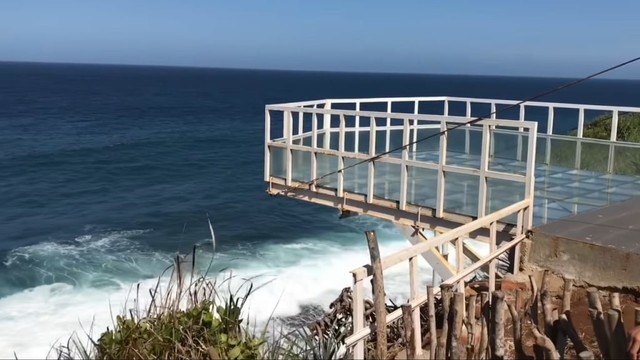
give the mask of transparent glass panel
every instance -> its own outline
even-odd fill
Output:
[[[286,178],[286,149],[271,147],[270,150],[270,175],[275,177]]]
[[[351,167],[353,165],[361,161],[357,159],[345,158],[345,167],[350,167],[348,169],[344,170],[344,192],[366,194],[367,192],[368,166],[369,163],[367,162]]]
[[[292,150],[292,180],[302,181],[305,182],[311,180],[311,172],[310,168],[311,162],[311,153],[309,152],[297,150]]]
[[[338,170],[338,158],[330,155],[318,154],[317,157],[317,171],[318,177]],[[337,174],[333,174],[329,176],[318,181],[318,185],[324,187],[333,189],[337,189]]]
[[[445,187],[444,210],[449,212],[453,212],[473,216],[477,216],[478,212],[478,199],[479,177],[477,176],[447,172],[445,175]]]
[[[585,170],[601,172],[606,173],[608,168],[609,152],[610,145],[606,144],[581,142],[577,145],[580,150],[580,169]]]
[[[583,138],[590,138],[606,140],[610,140],[611,134],[612,113],[607,111],[585,110],[584,115]]]
[[[477,169],[480,165],[480,157],[482,146],[482,132],[476,127],[461,127],[453,130],[449,130],[447,140],[447,164],[473,168]]]
[[[415,205],[433,208],[435,208],[437,199],[437,170],[409,166],[408,172],[407,195],[408,202]]]
[[[623,175],[640,175],[640,148],[621,145],[615,146],[614,156],[613,173]]]
[[[392,200],[399,200],[400,196],[400,175],[401,165],[379,162],[375,162],[375,174],[374,195],[377,197]]]
[[[511,130],[507,130],[498,128],[490,132],[490,156],[488,166],[489,170],[506,173],[522,174],[526,174],[526,168],[528,145],[528,133]]]
[[[429,137],[431,138],[428,139],[415,144],[415,152],[412,151],[409,158],[414,159],[412,156],[415,154],[415,160],[437,163],[439,162],[439,158],[440,136],[436,136],[440,131],[440,125],[426,124],[420,123],[416,136],[417,139],[423,139]],[[427,128],[423,126],[437,126]]]
[[[576,150],[576,141],[563,139],[551,138],[550,140],[551,144],[550,159],[549,165],[573,169],[575,168]]]
[[[487,179],[487,200],[485,210],[487,215],[524,199],[525,184],[520,182],[511,181],[499,179],[491,179]],[[510,216],[502,220],[511,223],[516,223],[518,217],[514,216]]]

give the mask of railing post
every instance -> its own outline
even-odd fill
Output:
[[[264,139],[265,137],[264,150],[264,181],[268,183],[271,173],[270,167],[271,165],[271,153],[269,145],[270,140],[271,122],[270,111],[265,107],[265,132]]]
[[[286,145],[285,163],[286,175],[285,183],[287,186],[291,185],[292,179],[292,151],[291,147],[292,143],[292,115],[290,111],[284,111],[284,124],[283,129]]]
[[[345,149],[345,117],[342,113],[339,118],[340,119],[339,130],[339,141],[338,148],[339,154],[338,158],[337,181],[337,197],[343,197],[344,193],[344,177],[345,155],[344,153]]]
[[[489,262],[489,291],[491,292],[495,291],[496,281],[496,273],[495,275],[496,269],[497,261],[498,260],[494,259]],[[493,253],[496,249],[496,221],[490,223],[490,243],[489,254]]]
[[[548,109],[547,132],[546,131],[547,137],[546,141],[545,164],[547,165],[551,165],[550,163],[551,151],[551,135],[553,135],[554,117],[554,107],[550,105]]]
[[[367,194],[367,202],[372,204],[375,194],[375,161],[369,161],[368,164]],[[369,156],[372,157],[376,155],[376,120],[375,116],[370,116],[370,125],[369,148]]]
[[[486,212],[487,198],[487,190],[488,180],[486,174],[488,169],[490,148],[490,138],[489,134],[490,130],[489,125],[484,124],[482,128],[482,137],[479,176],[478,208],[478,217],[484,216]]]
[[[353,332],[354,334],[363,329],[364,329],[364,314],[365,310],[364,305],[364,280],[366,276],[366,270],[360,268],[353,272],[352,271],[353,279],[352,306]],[[365,338],[357,341],[353,348],[353,355],[354,359],[364,359],[365,354],[364,351]]]
[[[417,156],[417,142],[418,136],[417,138],[418,128],[418,120],[414,119],[413,123],[412,144],[412,159],[415,160]],[[419,102],[417,99],[414,104],[414,114],[419,114]]]
[[[615,161],[615,144],[617,141],[617,131],[619,119],[619,114],[618,110],[614,110],[612,114],[611,132],[610,139],[611,142],[609,146],[608,168],[607,170],[609,174],[613,173]]]
[[[323,115],[323,148],[326,149],[330,149],[331,143],[331,113],[327,113]],[[330,110],[331,108],[331,102],[326,102],[325,105],[324,109],[326,110]]]
[[[517,155],[517,157],[516,157],[518,161],[522,161],[522,145],[523,147],[522,139],[522,135],[518,134]],[[520,107],[519,116],[519,121],[524,121],[525,117],[525,105],[521,103]],[[518,129],[519,133],[523,132],[523,128],[519,127]]]
[[[413,329],[413,343],[415,347],[414,352],[415,355],[422,355],[422,343],[420,315],[420,307],[416,307],[412,309]],[[412,301],[418,298],[419,279],[418,278],[418,267],[417,256],[409,257],[410,292],[410,300]]]
[[[436,208],[435,214],[438,219],[443,217],[444,208],[445,186],[446,186],[444,166],[446,163],[447,147],[447,143],[448,133],[446,132],[447,128],[447,124],[446,120],[441,120],[441,132],[444,132],[442,136],[440,136],[440,141],[439,162],[438,167],[437,190],[437,195]]]
[[[402,162],[401,164],[400,183],[399,210],[405,210],[407,201],[408,169],[407,160],[408,162],[409,145],[410,134],[409,119],[404,117],[403,122],[403,130],[402,143],[404,147],[402,151],[401,158]]]
[[[463,237],[458,237],[455,244],[456,248],[456,274],[461,273],[464,269],[464,246]],[[458,282],[458,291],[464,293],[465,289],[464,279]]]
[[[579,110],[578,125],[577,133],[576,138],[577,136],[576,148],[575,169],[579,170],[581,167],[581,139],[583,138],[584,116],[584,108],[581,107]]]
[[[387,153],[390,149],[390,139],[391,129],[390,131],[391,123],[391,118],[387,116],[386,123],[386,135],[385,150]],[[389,101],[387,101],[387,113],[391,113],[392,107],[392,103],[389,99]]]
[[[312,113],[312,137],[311,144],[312,150],[311,154],[310,175],[310,179],[313,181],[311,185],[311,190],[316,192],[317,188],[315,181],[314,181],[317,177],[317,134],[318,136],[317,129],[317,113]],[[315,104],[314,107],[315,109]]]
[[[465,128],[465,154],[469,155],[470,153],[470,137],[469,129],[470,125],[466,123]],[[470,101],[466,101],[466,116],[467,118],[471,118],[471,103]]]

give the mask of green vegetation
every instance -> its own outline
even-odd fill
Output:
[[[169,284],[162,290],[159,282],[150,293],[151,301],[145,309],[129,310],[127,314],[117,315],[112,328],[108,328],[94,341],[89,333],[85,344],[75,333],[65,344],[55,349],[54,355],[59,359],[258,359],[266,358],[279,359],[337,359],[346,356],[346,352],[342,350],[348,326],[320,336],[305,328],[286,333],[282,331],[267,331],[269,326],[276,328],[271,318],[260,332],[243,318],[246,302],[258,289],[253,286],[251,280],[243,280],[235,292],[230,285],[234,276],[230,275],[220,282],[204,275],[195,277],[195,254],[192,259],[190,277],[185,276],[184,259],[178,257],[173,265]],[[139,303],[139,289],[134,304]]]
[[[601,172],[608,172],[609,153],[610,145],[605,143],[599,143],[581,142],[580,149],[580,169]],[[640,148],[627,146],[621,144],[614,147],[613,173],[624,175],[640,175]],[[571,139],[550,138],[542,141],[551,141],[550,165],[554,165],[572,168],[576,166],[577,142]],[[640,143],[640,114],[635,113],[619,114],[617,137],[617,141]],[[611,127],[612,119],[611,115],[604,115],[585,125],[583,132],[583,137],[592,139],[609,140],[611,135]],[[573,131],[567,135],[576,136],[577,131]],[[545,148],[543,144],[538,144],[540,150]]]

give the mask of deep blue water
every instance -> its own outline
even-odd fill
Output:
[[[566,79],[463,76],[264,71],[155,67],[0,63],[0,298],[48,284],[61,283],[77,287],[106,286],[116,279],[129,282],[156,275],[173,253],[189,251],[194,244],[205,244],[208,236],[207,213],[212,217],[221,254],[259,254],[269,244],[291,245],[311,239],[341,247],[346,239],[360,239],[363,222],[338,219],[335,211],[305,203],[267,196],[262,178],[264,109],[265,104],[324,98],[393,96],[434,96],[445,95],[513,99],[523,99],[564,83]],[[541,100],[616,105],[640,106],[640,81],[594,80]],[[279,262],[294,261],[281,255]]]

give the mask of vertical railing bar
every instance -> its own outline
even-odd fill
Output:
[[[368,164],[367,194],[367,202],[372,203],[374,198],[374,194],[375,186],[374,188],[375,172],[375,161],[369,161]],[[369,151],[369,155],[372,157],[376,155],[376,120],[374,116],[370,116],[370,122]]]
[[[614,110],[612,116],[611,131],[610,140],[611,142],[609,146],[608,168],[607,170],[610,174],[614,172],[615,156],[615,144],[617,141],[617,134],[619,118],[619,114],[618,110]]]
[[[331,115],[332,114],[328,113],[323,115],[323,148],[326,149],[330,149],[331,143]],[[331,102],[326,102],[325,107],[325,109],[330,110],[331,108]]]
[[[264,182],[268,182],[270,178],[271,172],[270,168],[271,162],[271,151],[269,145],[271,138],[270,134],[271,128],[271,120],[270,111],[265,108],[265,130],[264,161]]]
[[[409,257],[410,293],[410,299],[414,300],[418,298],[419,279],[418,278],[418,262],[417,256]],[[413,333],[415,349],[414,350],[416,355],[420,355],[422,352],[422,341],[421,330],[420,311],[420,307],[416,307],[412,310],[412,314],[414,329],[413,327],[414,333]]]
[[[390,148],[390,136],[391,132],[390,128],[391,124],[391,118],[387,116],[386,123],[386,136],[385,151],[389,152]],[[391,113],[392,107],[392,103],[389,99],[389,101],[387,101],[387,113]]]
[[[354,143],[354,152],[359,153],[359,138],[360,118],[359,112],[360,110],[360,101],[356,101],[355,106],[356,115],[355,118],[355,128],[354,132],[355,136]]]
[[[455,247],[456,245],[456,274],[458,274],[464,270],[464,257],[463,246],[464,248],[463,236],[456,239]],[[465,283],[463,278],[458,283],[458,291],[463,292],[464,294],[465,288]]]
[[[554,118],[555,109],[553,106],[549,106],[548,110],[547,133],[546,143],[545,162],[546,165],[550,165],[551,149],[551,135],[553,134]]]
[[[495,129],[495,125],[491,125],[490,128],[493,131],[490,131],[490,144],[491,142],[490,151],[490,155],[488,155],[492,158],[495,157],[495,142],[494,137],[495,139],[495,133],[493,130]],[[491,114],[491,119],[496,119],[496,106],[495,102],[491,102],[491,110],[490,108]]]
[[[414,118],[413,122],[414,128],[412,135],[412,159],[415,160],[417,156],[417,140],[418,124],[418,120]],[[419,114],[419,102],[417,99],[414,104],[414,114]]]
[[[298,113],[298,133],[295,135],[299,135],[303,134],[303,118],[304,120],[303,112],[301,111],[299,112]]]
[[[523,132],[523,128],[519,126],[518,130],[519,134],[518,135],[517,152],[517,156],[516,157],[518,161],[522,161],[522,145],[523,147],[522,139],[522,135],[519,133]],[[524,121],[525,115],[525,105],[521,104],[519,108],[519,121]]]
[[[344,172],[343,170],[345,166],[345,132],[346,120],[344,114],[340,114],[339,119],[340,122],[339,127],[339,142],[338,151],[339,155],[338,158],[338,166],[337,173],[338,177],[337,182],[337,196],[341,198],[344,194]]]
[[[529,130],[528,148],[527,157],[527,165],[525,183],[525,197],[529,199],[530,203],[525,214],[525,221],[524,223],[526,230],[530,229],[533,225],[534,190],[535,182],[535,161],[537,141],[537,122],[533,122],[532,126]]]
[[[353,334],[364,328],[364,287],[363,285],[364,277],[361,271],[358,271],[353,274],[354,279],[353,290],[353,304],[352,308],[353,330]],[[355,359],[364,359],[365,354],[364,351],[364,339],[357,341],[353,349],[353,355]]]
[[[495,271],[496,273],[496,267],[497,259],[492,259],[489,264],[489,292],[492,293],[496,288],[496,276]],[[490,246],[489,253],[493,253],[496,249],[496,221],[490,223]]]
[[[408,172],[407,160],[408,160],[409,147],[403,145],[408,145],[410,136],[409,118],[403,118],[403,137],[402,135],[403,146],[401,164],[400,189],[400,193],[399,206],[400,210],[405,210],[407,201],[407,194]]]
[[[282,127],[286,133],[285,137],[286,145],[286,153],[285,157],[286,165],[286,178],[285,182],[287,186],[291,185],[292,179],[292,151],[291,147],[292,143],[292,126],[293,128],[292,119],[293,117],[291,111],[284,111],[284,118],[285,126]]]
[[[577,135],[576,134],[577,139],[576,146],[575,169],[580,169],[581,167],[581,149],[582,145],[581,140],[583,137],[584,115],[584,108],[581,107],[579,110],[578,124]]]
[[[317,135],[318,131],[317,126],[317,113],[312,113],[312,141],[311,145],[312,149],[311,158],[311,165],[310,167],[311,173],[310,175],[312,180],[311,187],[312,192],[317,190],[316,182],[314,181],[317,177],[317,155],[318,157],[317,148]],[[314,109],[316,106],[314,104]]]
[[[441,120],[441,132],[445,132],[440,138],[440,144],[439,161],[438,168],[437,191],[436,214],[436,218],[442,218],[444,211],[445,183],[445,177],[444,166],[446,163],[447,141],[448,133],[446,132],[447,126],[446,120]]]
[[[470,135],[469,130],[470,124],[466,124],[465,129],[465,154],[469,155],[470,153]],[[467,118],[471,118],[471,103],[470,101],[466,101],[466,116]]]
[[[489,149],[490,143],[489,136],[490,128],[486,124],[482,126],[482,134],[481,153],[479,175],[478,210],[478,217],[484,217],[486,212],[487,198],[487,178],[486,174],[488,170],[489,156]]]

